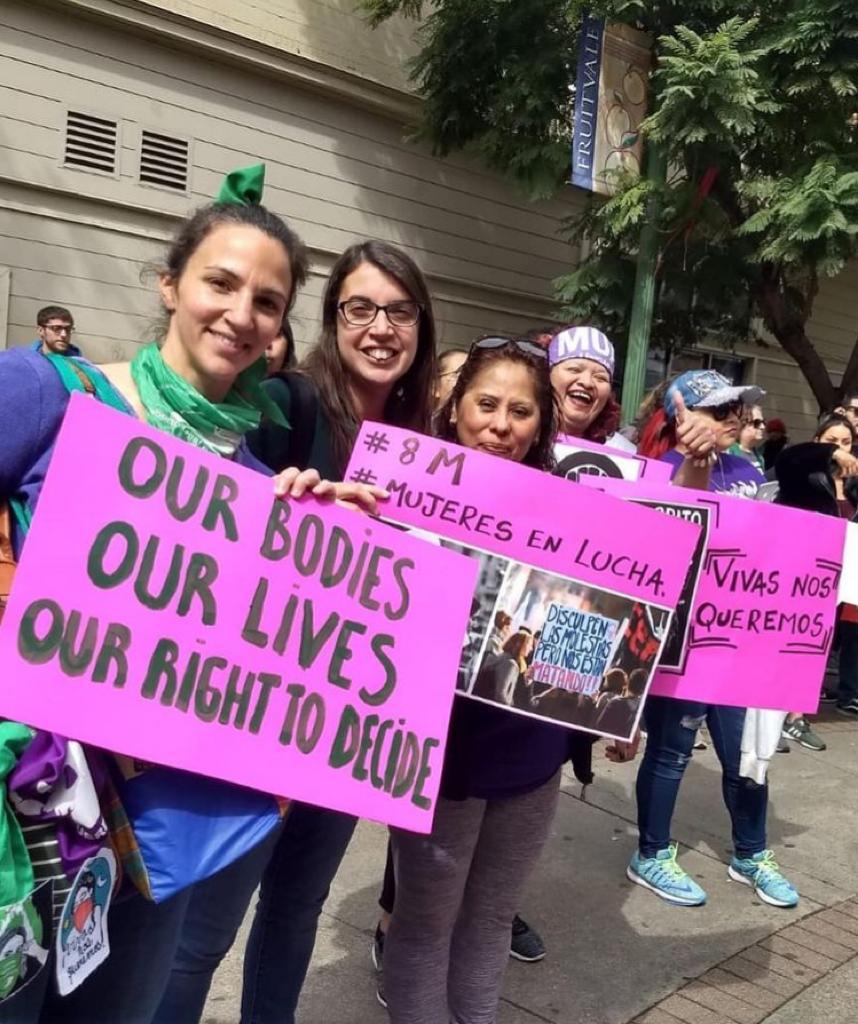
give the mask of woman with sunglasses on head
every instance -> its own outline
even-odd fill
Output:
[[[340,256],[331,271],[323,296],[321,337],[299,373],[276,375],[265,382],[266,391],[292,426],[288,431],[269,421],[248,437],[252,452],[275,470],[294,464],[312,467],[329,480],[341,481],[361,421],[372,420],[426,432],[429,426],[431,390],[435,374],[435,329],[428,287],[418,267],[404,252],[384,242],[370,241],[353,245]],[[313,950],[319,916],[357,823],[354,816],[292,801],[283,830],[261,877],[260,893],[245,953],[241,1014],[241,1024],[292,1024]],[[175,960],[170,985],[155,1019],[157,1024],[189,1024],[200,1019],[214,971],[233,942],[254,889],[241,888],[226,905],[216,909],[204,884],[195,894]]]
[[[639,844],[626,871],[629,878],[669,902],[689,907],[704,904],[708,895],[677,862],[677,845],[671,842],[670,827],[678,791],[694,745],[698,728],[707,723],[722,770],[722,793],[731,818],[734,854],[728,869],[729,878],[752,887],[761,900],[777,907],[794,907],[799,894],[780,871],[766,843],[767,786],[740,775],[741,744],[747,711],[743,709],[650,695],[643,711],[647,742],[637,778]],[[736,387],[714,370],[684,372],[668,386],[662,407],[654,412],[641,431],[640,455],[667,460],[674,468],[673,483],[724,494],[753,497],[765,479],[745,458],[727,453],[740,434],[744,406],[759,402],[764,393],[756,386]]]
[[[456,695],[432,833],[424,836],[397,829],[390,829],[397,888],[396,903],[387,938],[383,966],[387,1004],[393,1024],[480,1024],[494,1020],[509,952],[510,925],[522,889],[548,835],[557,800],[561,765],[567,757],[566,729],[532,720]],[[552,469],[552,444],[556,428],[553,396],[544,352],[531,343],[492,338],[474,343],[451,396],[438,413],[437,433],[464,446],[541,470]]]

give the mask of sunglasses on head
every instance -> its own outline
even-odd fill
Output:
[[[725,422],[732,414],[741,417],[744,406],[742,401],[735,401],[728,403],[712,407],[708,410],[717,422]]]
[[[489,350],[502,348],[506,346],[512,346],[527,355],[542,359],[547,359],[548,355],[547,349],[532,341],[525,339],[518,339],[511,337],[497,335],[499,336],[488,336],[475,340],[471,346],[471,351],[476,349],[483,350]]]

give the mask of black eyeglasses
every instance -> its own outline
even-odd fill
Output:
[[[535,358],[547,359],[548,354],[547,349],[532,341],[505,336],[487,336],[475,340],[471,346],[471,352],[475,349],[488,350],[501,348],[510,345],[515,347],[522,352]]]
[[[721,405],[710,407],[708,411],[710,411],[714,419],[718,422],[725,422],[732,414],[741,417],[744,406],[741,401],[736,401]]]
[[[764,428],[765,424],[765,420],[757,418],[748,421],[748,424],[752,426],[756,429]]]
[[[384,305],[380,305],[368,299],[356,297],[339,303],[336,307],[347,323],[353,326],[366,327],[374,323],[380,310],[384,312],[389,323],[395,327],[407,327],[414,326],[418,321],[423,310],[423,306],[418,302],[411,300],[403,300]]]

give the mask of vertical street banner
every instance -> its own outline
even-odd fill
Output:
[[[391,494],[381,511],[385,519],[433,534],[445,546],[470,556],[479,570],[470,598],[470,618],[462,641],[457,685],[460,695],[517,714],[620,739],[630,739],[641,714],[698,539],[699,526],[639,508],[558,477],[446,441],[379,424],[364,423],[346,472],[348,480],[384,485]]]
[[[843,520],[778,505],[661,484],[604,479],[588,482],[632,502],[645,504],[665,515],[701,525],[706,538],[688,562],[689,575],[677,609],[674,634],[668,638],[651,691],[655,694],[716,704],[807,712],[816,711],[834,631],[847,525]]]
[[[187,444],[81,395],[72,395],[0,630],[0,715],[146,762],[181,769],[421,832],[429,832],[440,779],[448,723],[477,570],[472,560],[354,511],[306,496],[298,501],[275,499],[271,478]],[[97,453],[81,476],[80,457],[96,443]]]
[[[640,124],[646,114],[648,83],[651,61],[651,42],[647,35],[627,25],[605,25],[604,21],[585,13],[581,30],[576,81],[572,154],[571,182],[578,187],[604,195],[613,195],[613,179],[618,171],[640,172],[642,154]]]

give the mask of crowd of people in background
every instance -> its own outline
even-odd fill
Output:
[[[302,240],[276,214],[246,199],[240,173],[217,198],[182,224],[160,271],[158,293],[166,315],[166,332],[128,363],[94,366],[74,343],[71,311],[54,304],[39,311],[34,345],[0,354],[0,495],[25,507],[12,530],[16,553],[23,548],[70,391],[78,389],[218,455],[274,476],[276,494],[352,501],[364,512],[377,512],[384,496],[377,489],[342,481],[350,450],[363,419],[412,428],[550,474],[557,434],[630,450],[669,463],[676,485],[755,499],[769,480],[778,502],[852,520],[856,513],[858,394],[822,418],[813,439],[792,444],[782,419],[765,419],[763,390],[704,369],[684,372],[649,394],[634,425],[621,433],[614,346],[591,325],[536,327],[518,337],[487,333],[465,347],[438,352],[432,300],[426,278],[410,254],[384,241],[354,243],[336,259],[324,289],[320,335],[299,365],[288,314],[308,272]],[[590,782],[592,739],[565,728],[456,697],[433,828],[427,836],[392,828],[372,954],[379,973],[378,993],[394,1024],[486,1024],[495,1018],[508,956],[531,962],[547,955],[539,932],[519,915],[521,896],[549,834],[564,764],[571,760],[578,777]],[[70,996],[60,997],[44,976],[0,1004],[0,1023],[75,1022],[82,1024],[190,1024],[201,1019],[211,980],[259,889],[244,957],[241,1020],[245,1024],[292,1024],[313,951],[318,920],[357,823],[351,815],[293,802],[283,823],[243,856],[160,905],[145,900],[127,877],[111,914],[111,957]],[[639,842],[628,863],[628,877],[666,901],[687,907],[703,904],[708,895],[680,864],[670,825],[684,773],[705,728],[721,766],[723,795],[733,828],[729,876],[775,908],[795,907],[800,895],[778,866],[766,836],[768,788],[740,774],[740,743],[747,709],[649,696],[642,715],[645,740],[636,783]],[[501,611],[491,634],[492,671],[485,681],[500,702],[511,704],[535,640]],[[838,632],[839,690],[831,696],[844,716],[858,717],[858,608],[843,607]],[[617,670],[594,699],[594,722],[636,713],[641,697],[641,676]],[[804,715],[787,716],[783,741],[825,750]],[[641,733],[630,743],[611,741],[603,753],[617,763],[635,759]]]

